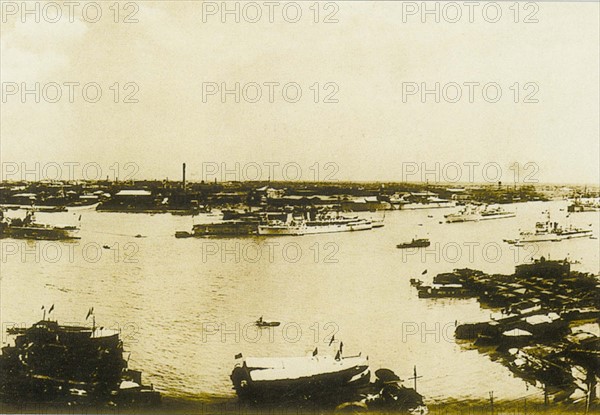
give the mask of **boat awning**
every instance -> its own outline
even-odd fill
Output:
[[[525,320],[528,324],[535,325],[546,323],[552,323],[553,321],[551,318],[545,315],[536,315],[525,318]]]
[[[117,193],[116,196],[150,196],[153,194],[149,191],[145,190],[137,190],[133,189],[131,190],[122,190]]]
[[[138,388],[141,386],[135,382],[126,380],[125,380],[123,381],[122,381],[119,387],[121,390],[125,389],[129,389]]]
[[[532,333],[529,332],[525,330],[519,329],[517,328],[503,333],[503,336],[512,337],[528,336],[532,336]]]
[[[114,336],[119,334],[119,331],[113,329],[97,328],[92,332],[91,338],[96,338],[109,337]]]
[[[463,286],[462,284],[432,284],[432,288],[438,288],[436,289],[445,288],[459,289],[463,288]]]
[[[368,366],[367,358],[359,357],[343,358],[339,360],[335,360],[332,356],[315,356],[313,357],[268,358],[246,358],[246,366],[250,369],[255,369],[250,372],[252,380],[257,381],[270,381],[284,379],[295,379],[314,376],[319,374],[340,372],[356,366]]]

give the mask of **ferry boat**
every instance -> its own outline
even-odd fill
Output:
[[[80,239],[76,234],[80,229],[75,226],[63,226],[43,224],[36,222],[32,211],[28,211],[24,219],[17,218],[13,219],[4,218],[3,214],[0,210],[0,238],[28,239],[39,240],[61,240]]]
[[[413,238],[412,241],[403,243],[397,245],[397,248],[401,249],[412,248],[418,248],[427,247],[431,245],[430,240],[425,238],[417,239]]]
[[[141,379],[141,372],[129,369],[126,361],[123,357],[123,345],[117,330],[93,327],[59,325],[56,321],[47,320],[44,314],[44,319],[27,328],[15,327],[7,329],[9,335],[14,336],[14,346],[3,346],[0,358],[0,399],[5,402],[51,402],[69,405],[80,404],[96,405],[102,403],[117,405],[130,405],[134,404],[151,405],[160,403],[160,394],[150,386],[143,386]]]
[[[501,206],[493,207],[486,206],[482,208],[468,205],[459,211],[460,212],[445,215],[446,221],[449,223],[465,222],[486,220],[508,218],[515,217],[517,213],[504,210]]]
[[[564,228],[557,223],[551,221],[549,212],[547,212],[547,221],[536,222],[535,231],[522,231],[517,239],[504,239],[504,242],[511,244],[519,244],[536,242],[557,241],[585,237],[591,237],[593,234],[592,229],[586,229],[569,226]]]
[[[336,357],[316,355],[303,357],[279,357],[269,358],[249,357],[236,364],[230,377],[237,394],[240,398],[256,402],[293,400],[298,399],[318,399],[324,395],[336,394],[340,395],[345,391],[355,390],[366,385],[370,382],[370,370],[368,362],[368,358],[359,356],[341,357],[339,351]],[[241,358],[241,354],[236,357]]]

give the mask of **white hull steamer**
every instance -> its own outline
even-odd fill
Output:
[[[478,221],[480,216],[476,208],[472,207],[471,205],[467,205],[462,209],[455,213],[448,214],[444,216],[448,223],[453,223],[473,221]]]
[[[343,217],[324,217],[317,220],[308,220],[302,219],[296,220],[289,218],[286,222],[278,221],[274,221],[263,225],[259,225],[258,230],[258,235],[275,236],[282,236],[291,235],[296,236],[303,235],[354,231],[369,230],[373,228],[373,223],[369,220],[355,217],[351,218]]]
[[[510,244],[516,244],[551,241],[555,242],[570,239],[586,237],[590,237],[594,234],[591,229],[583,229],[570,226],[566,228],[559,226],[558,222],[552,222],[550,219],[550,215],[548,212],[546,221],[536,223],[536,228],[534,232],[521,232],[518,239],[504,239],[504,241]]]
[[[359,356],[347,357],[341,357],[337,354],[336,358],[329,356],[261,358],[249,357],[236,365],[231,375],[234,388],[239,397],[257,402],[261,401],[307,399],[318,399],[323,396],[339,392],[351,391],[370,383],[370,371],[367,358]],[[241,358],[241,354],[236,357]]]
[[[449,223],[477,221],[508,218],[511,218],[516,216],[515,212],[506,211],[500,207],[489,208],[487,205],[484,209],[473,207],[469,205],[456,213],[445,215],[446,221]]]

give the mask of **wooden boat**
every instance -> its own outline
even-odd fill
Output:
[[[175,237],[178,238],[188,238],[193,236],[190,232],[184,231],[176,231],[175,233]]]
[[[263,318],[261,317],[254,323],[259,327],[276,327],[280,325],[280,322],[275,321],[271,321],[263,320]]]
[[[237,394],[242,399],[257,402],[307,400],[317,400],[325,398],[330,395],[338,395],[359,388],[368,384],[370,380],[370,371],[367,358],[359,356],[347,357],[340,357],[339,352],[337,357],[327,356],[283,357],[265,358],[249,357],[236,365],[230,377]]]

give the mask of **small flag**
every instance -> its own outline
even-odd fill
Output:
[[[44,310],[45,308],[44,304],[43,306],[42,304],[41,310]]]
[[[312,354],[313,357],[317,355],[318,353],[318,348],[315,348]]]
[[[235,359],[241,359],[242,357],[242,353],[239,353],[235,355]]]
[[[94,307],[90,308],[86,316],[86,321],[93,313],[93,308]]]
[[[78,221],[81,221],[82,216],[80,213]]]
[[[54,308],[54,303],[50,308],[48,312],[49,315],[53,310]]]
[[[420,274],[423,275],[427,274],[427,269],[426,269]]]
[[[335,335],[333,335],[329,343],[329,346],[331,346],[335,339]]]
[[[340,342],[340,347],[339,349],[340,355],[343,351],[343,342]]]

